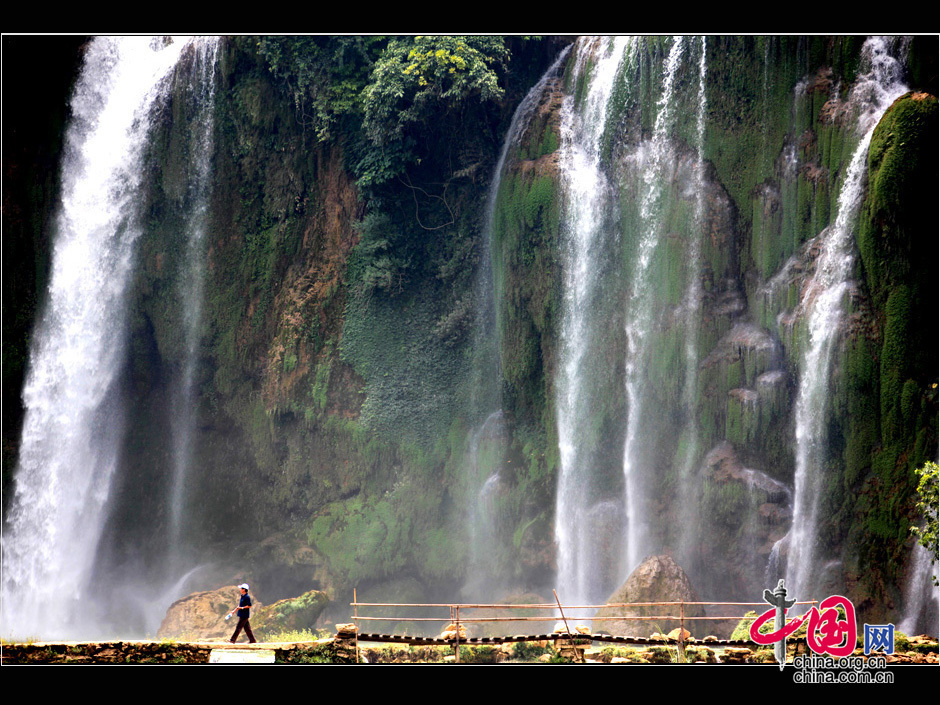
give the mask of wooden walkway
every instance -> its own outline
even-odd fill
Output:
[[[698,640],[690,635],[683,639],[660,634],[647,637],[598,633],[584,634],[573,628],[572,622],[621,621],[677,624],[681,633],[689,634],[685,627],[702,622],[738,622],[745,617],[739,610],[743,608],[766,608],[768,604],[757,602],[686,602],[682,601],[650,602],[596,605],[562,605],[554,589],[555,603],[521,604],[389,603],[367,603],[359,602],[354,588],[352,603],[355,632],[353,638],[359,641],[427,646],[494,645],[507,643],[567,640],[581,645],[591,642],[645,646],[710,647],[755,647],[750,640],[719,639],[713,636]],[[464,627],[473,623],[516,622],[515,629],[522,622],[551,622],[556,622],[555,631],[551,633],[480,637],[462,635]],[[415,636],[365,632],[363,622],[385,621],[421,623],[425,622],[448,623],[447,632],[438,636]],[[692,616],[695,610],[707,607],[731,610],[731,614],[707,616]],[[416,616],[415,611],[448,610],[449,617]],[[506,613],[527,610],[527,614],[517,617],[505,617]],[[602,609],[620,610],[600,617],[596,613]],[[650,608],[658,608],[668,614],[649,615]],[[388,610],[408,610],[412,616],[404,616],[399,612],[393,615]],[[591,617],[572,616],[590,609]],[[360,608],[374,612],[369,617],[360,613]],[[532,616],[532,611],[540,612],[546,616]],[[797,603],[811,606],[815,601]],[[475,616],[467,617],[468,610],[472,610]],[[479,616],[488,612],[494,616]],[[374,611],[384,612],[381,616]]]
[[[363,642],[396,643],[418,646],[433,646],[476,645],[496,645],[505,643],[524,642],[553,641],[558,639],[652,646],[678,646],[679,640],[670,638],[664,639],[655,639],[647,637],[621,636],[599,633],[594,634],[562,633],[489,637],[463,637],[459,639],[447,639],[439,637],[426,637],[370,633],[358,633],[358,641]],[[689,638],[683,642],[686,647],[706,646],[711,648],[718,647],[754,647],[754,642],[742,640],[700,640]]]

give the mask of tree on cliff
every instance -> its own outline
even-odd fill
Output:
[[[932,556],[936,557],[938,553],[938,510],[940,503],[940,496],[938,490],[938,464],[934,462],[927,462],[924,466],[915,470],[919,478],[917,489],[919,497],[916,507],[922,512],[925,519],[925,525],[921,527],[912,527],[911,531],[918,537],[919,543],[927,549]],[[934,575],[934,584],[940,584]]]
[[[468,36],[419,36],[394,38],[374,66],[369,85],[363,90],[364,128],[373,148],[359,166],[359,180],[361,185],[382,183],[402,173],[407,165],[420,160],[418,144],[426,133],[440,128],[468,99],[475,98],[482,103],[499,100],[504,95],[498,81],[497,69],[505,68],[509,60],[509,52],[502,37]]]

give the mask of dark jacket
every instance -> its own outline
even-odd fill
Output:
[[[239,618],[248,619],[252,602],[249,594],[246,593],[240,596],[239,608],[237,614]]]

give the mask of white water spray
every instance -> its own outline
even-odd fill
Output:
[[[605,210],[610,202],[610,187],[601,162],[601,140],[607,120],[607,108],[619,68],[636,39],[619,37],[581,40],[577,50],[575,76],[585,72],[590,59],[594,61],[587,92],[579,106],[572,97],[566,98],[562,111],[561,178],[566,207],[563,252],[563,306],[560,349],[560,372],[557,391],[557,419],[561,466],[558,481],[555,527],[558,550],[558,583],[562,599],[568,603],[583,603],[595,598],[596,578],[602,569],[593,549],[595,542],[586,519],[591,503],[590,419],[591,401],[589,376],[593,371],[590,356],[594,333],[591,327],[598,297],[602,296],[600,274],[605,256]]]
[[[86,50],[85,62],[71,102],[72,120],[67,133],[62,172],[63,190],[55,227],[53,260],[47,304],[34,336],[24,398],[26,409],[15,492],[3,541],[2,620],[4,635],[58,637],[94,632],[83,589],[89,581],[104,520],[104,511],[123,433],[123,411],[115,381],[122,370],[126,343],[126,299],[140,227],[136,206],[142,171],[141,159],[149,134],[151,110],[170,87],[167,78],[185,46],[186,41],[132,37],[96,38]]]
[[[688,554],[695,539],[693,527],[698,525],[695,494],[696,483],[693,479],[693,469],[700,452],[696,408],[698,393],[698,368],[700,360],[698,344],[703,294],[701,267],[706,185],[704,152],[706,101],[706,37],[701,37],[699,54],[696,129],[696,161],[693,185],[695,190],[693,219],[689,236],[689,270],[683,303],[684,347],[684,375],[681,400],[685,415],[683,434],[684,451],[679,470],[680,491],[682,495],[681,505],[684,513],[682,534],[680,538],[682,553]]]
[[[672,133],[675,117],[675,83],[685,44],[684,38],[676,37],[672,42],[663,70],[662,91],[656,105],[656,115],[652,137],[639,156],[642,166],[639,233],[627,303],[626,328],[627,352],[625,365],[626,393],[628,407],[623,457],[623,470],[625,482],[626,531],[625,565],[627,574],[639,565],[649,547],[649,527],[643,500],[644,491],[638,459],[640,440],[640,422],[647,411],[644,406],[645,389],[652,353],[653,331],[658,322],[656,314],[658,303],[650,265],[658,245],[664,235],[662,221],[670,178],[667,172],[675,158],[672,145]]]
[[[909,636],[921,633],[937,636],[940,626],[937,621],[938,609],[940,605],[940,588],[934,584],[933,577],[938,571],[938,556],[932,554],[918,542],[914,544],[912,561],[913,566],[904,589],[904,608],[903,617],[897,628]]]
[[[476,417],[487,414],[483,423],[469,434],[465,466],[472,485],[477,488],[469,519],[470,558],[471,564],[470,575],[462,591],[470,600],[495,599],[495,591],[502,587],[494,557],[498,553],[499,543],[496,495],[499,489],[499,471],[504,461],[508,444],[506,422],[502,409],[500,364],[496,301],[500,297],[493,273],[493,243],[496,208],[502,176],[510,150],[517,146],[549,84],[557,78],[558,69],[571,49],[566,47],[517,106],[502,146],[491,180],[488,194],[483,247],[476,285],[477,308],[475,318],[474,349],[474,384],[472,389],[471,412]]]
[[[194,408],[195,404],[194,385],[202,318],[205,282],[205,248],[206,222],[211,184],[210,171],[214,140],[215,67],[219,42],[217,38],[206,38],[194,43],[194,76],[186,84],[196,105],[193,134],[193,170],[188,186],[188,212],[186,253],[178,288],[184,335],[184,348],[181,375],[174,393],[172,422],[173,444],[173,470],[170,503],[170,546],[179,545],[186,513],[186,484],[193,453]]]
[[[817,558],[818,497],[822,488],[827,443],[826,420],[828,410],[830,371],[834,351],[841,336],[844,316],[843,303],[849,286],[854,260],[853,234],[857,215],[865,189],[866,159],[872,134],[880,118],[891,104],[908,90],[901,80],[901,66],[888,52],[887,39],[875,37],[866,40],[862,50],[864,73],[855,82],[849,100],[858,112],[857,131],[862,137],[849,164],[839,197],[837,220],[819,236],[820,252],[813,277],[803,292],[799,308],[804,319],[807,338],[801,358],[799,388],[795,412],[796,452],[794,514],[788,541],[789,551],[786,580],[789,592],[799,599],[809,599],[814,588],[814,574]]]

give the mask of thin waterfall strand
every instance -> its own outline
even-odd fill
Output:
[[[636,44],[634,38],[583,40],[579,43],[575,71],[576,76],[586,71],[589,58],[594,60],[589,87],[579,107],[570,96],[564,102],[562,116],[561,178],[566,207],[564,228],[563,275],[563,300],[560,377],[557,394],[558,430],[561,464],[557,495],[555,525],[558,550],[558,584],[564,600],[570,603],[590,600],[601,568],[597,562],[606,559],[594,555],[591,534],[584,520],[590,506],[590,448],[586,449],[591,401],[587,392],[592,341],[591,318],[594,302],[601,294],[599,276],[605,254],[604,210],[609,202],[610,186],[601,163],[601,139],[606,122],[608,105],[618,71],[628,49]]]
[[[475,318],[474,349],[476,383],[472,390],[471,410],[475,418],[487,414],[481,426],[470,432],[466,465],[472,483],[478,488],[474,495],[476,499],[470,513],[469,532],[472,568],[464,591],[471,600],[485,599],[499,588],[496,564],[493,559],[498,550],[498,537],[496,529],[495,496],[499,488],[499,470],[502,466],[507,444],[501,393],[502,373],[500,367],[496,300],[498,296],[493,274],[493,241],[497,201],[503,172],[510,149],[517,147],[521,137],[549,84],[557,78],[558,70],[570,50],[570,46],[564,49],[516,108],[495,166],[488,193],[483,247],[476,285],[477,310]]]
[[[706,178],[704,153],[706,101],[706,71],[707,37],[701,37],[700,44],[696,109],[696,158],[694,184],[694,210],[689,239],[689,248],[687,284],[683,303],[684,315],[684,375],[682,391],[682,406],[685,414],[684,449],[679,473],[684,515],[681,536],[683,553],[688,554],[695,539],[694,528],[698,523],[694,491],[693,469],[700,452],[696,408],[698,393],[698,371],[699,359],[698,344],[703,294],[701,265],[704,224]]]
[[[193,454],[194,407],[195,403],[194,386],[201,326],[205,283],[205,240],[210,189],[210,171],[214,140],[214,126],[215,70],[219,38],[200,39],[194,46],[195,54],[194,77],[188,84],[196,105],[196,117],[194,126],[193,173],[189,186],[186,254],[178,290],[185,342],[182,370],[174,396],[174,412],[172,420],[173,446],[173,475],[170,502],[170,546],[179,545],[185,515],[186,481]]]
[[[662,217],[667,186],[666,171],[673,159],[671,135],[675,117],[675,83],[683,52],[684,39],[676,36],[672,42],[663,71],[662,91],[656,106],[657,110],[652,137],[644,153],[641,180],[640,235],[631,278],[625,329],[627,344],[625,367],[627,407],[626,435],[623,454],[623,471],[625,483],[626,533],[625,563],[627,575],[638,566],[649,547],[649,527],[643,500],[644,489],[638,459],[640,440],[640,422],[645,412],[644,404],[646,377],[649,367],[653,326],[657,325],[655,313],[657,303],[652,280],[651,262],[662,236]]]
[[[802,296],[800,307],[804,315],[808,339],[801,358],[799,388],[795,411],[796,456],[794,506],[786,579],[790,593],[800,599],[810,599],[817,558],[818,497],[822,487],[827,442],[826,425],[832,357],[840,337],[844,315],[843,306],[854,262],[853,233],[866,182],[868,149],[872,134],[881,117],[890,105],[907,90],[900,77],[901,66],[889,53],[886,38],[874,37],[867,40],[861,52],[868,72],[861,75],[852,89],[850,100],[859,112],[857,131],[863,135],[849,164],[838,202],[838,213],[835,223],[820,236],[820,252],[813,277]]]

